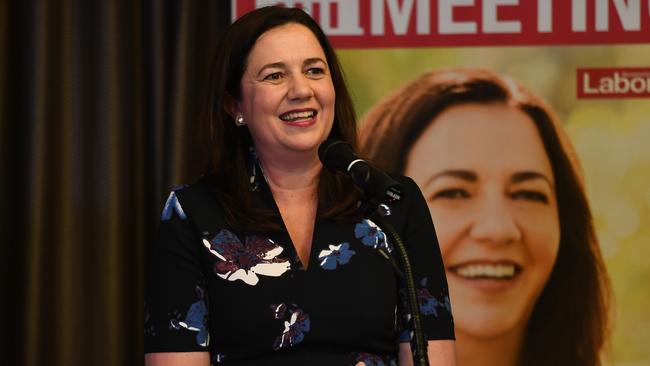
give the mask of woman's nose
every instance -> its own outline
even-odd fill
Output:
[[[508,202],[504,197],[497,199],[485,199],[477,209],[470,232],[471,236],[478,241],[490,244],[500,245],[513,243],[521,240],[522,234],[517,222],[515,215],[508,206]]]
[[[289,99],[304,99],[309,98],[313,95],[313,91],[310,84],[309,80],[302,74],[291,78],[288,94]]]

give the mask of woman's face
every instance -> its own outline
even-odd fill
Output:
[[[247,66],[241,81],[242,96],[235,106],[236,112],[242,113],[255,144],[259,157],[279,158],[295,152],[316,151],[320,143],[326,139],[332,127],[334,115],[335,92],[325,54],[316,37],[306,26],[290,23],[267,30],[257,40],[247,58]]]
[[[450,107],[444,111],[428,126],[409,152],[406,174],[414,178],[425,195],[436,228],[447,273],[457,333],[461,336],[480,338],[520,334],[524,330],[536,301],[549,277],[557,255],[560,241],[560,229],[552,169],[539,134],[532,119],[519,109],[502,104],[463,104]]]

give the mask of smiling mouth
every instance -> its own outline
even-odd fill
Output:
[[[307,110],[309,111],[291,112],[285,113],[279,116],[280,119],[286,122],[302,122],[300,121],[308,120],[314,118],[317,114],[318,113],[314,110]]]
[[[467,264],[450,267],[449,270],[461,277],[469,279],[478,279],[501,280],[509,280],[515,277],[521,271],[521,267],[513,263],[488,264],[486,263],[473,263],[471,264]]]

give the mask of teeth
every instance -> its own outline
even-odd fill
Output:
[[[285,121],[290,121],[300,119],[304,119],[313,117],[315,113],[314,111],[305,111],[301,112],[297,112],[287,113],[280,116],[281,119]]]
[[[515,266],[510,264],[500,264],[496,265],[482,264],[472,264],[455,269],[456,273],[463,277],[472,278],[488,278],[503,279],[512,278],[515,274]]]

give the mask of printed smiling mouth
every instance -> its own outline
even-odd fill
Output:
[[[308,119],[314,118],[317,114],[318,113],[314,110],[307,110],[309,111],[292,112],[288,112],[283,114],[279,116],[280,119],[286,122],[295,122]]]
[[[449,270],[461,277],[469,279],[478,279],[501,280],[509,280],[515,277],[521,271],[521,267],[513,263],[487,264],[483,263],[481,264],[472,263],[474,264],[468,264],[450,267]]]

